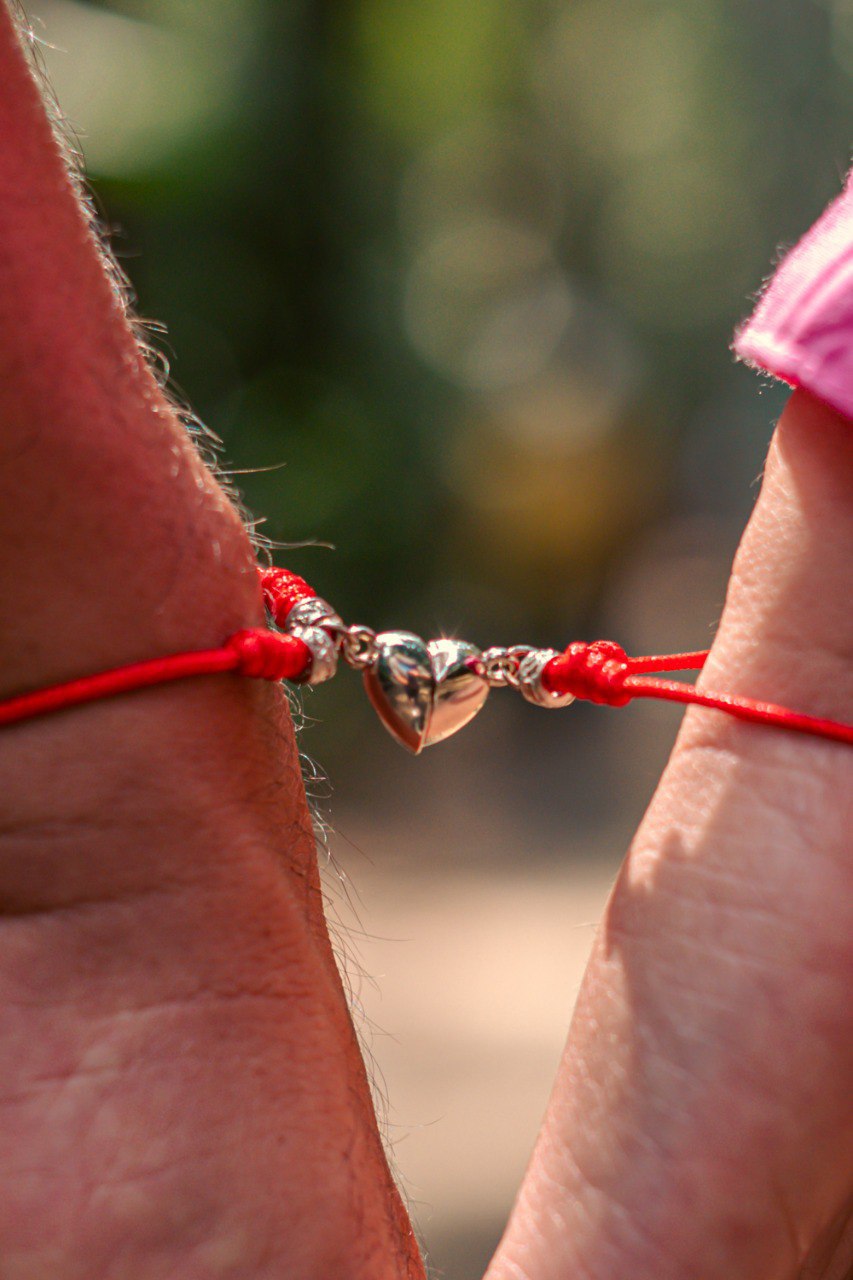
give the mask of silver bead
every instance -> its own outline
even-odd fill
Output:
[[[533,649],[524,656],[519,665],[517,675],[517,685],[525,699],[536,705],[554,709],[566,706],[575,700],[574,695],[570,694],[561,695],[552,693],[543,686],[542,673],[545,666],[554,658],[559,656],[558,651],[551,649]]]
[[[335,639],[320,625],[288,627],[288,633],[302,640],[311,651],[312,660],[307,672],[297,683],[315,685],[326,681],[336,674],[338,657]]]
[[[319,597],[313,596],[298,601],[288,612],[281,628],[291,634],[295,628],[321,625],[333,632],[343,629],[343,622],[331,604]]]

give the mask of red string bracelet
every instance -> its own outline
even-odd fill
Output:
[[[853,726],[797,712],[766,702],[733,695],[701,692],[687,683],[657,678],[656,673],[702,668],[708,651],[631,658],[614,641],[574,642],[561,652],[522,645],[479,650],[467,642],[445,637],[428,643],[405,630],[380,633],[361,625],[346,626],[334,610],[304,579],[286,569],[274,568],[259,572],[266,605],[275,628],[250,628],[236,632],[221,647],[175,654],[123,666],[0,701],[0,727],[120,694],[188,677],[229,672],[266,680],[318,684],[334,675],[339,657],[363,675],[366,690],[383,723],[397,740],[415,754],[455,732],[478,712],[492,687],[511,686],[536,705],[557,708],[579,699],[617,708],[640,696],[695,705],[721,711],[746,721],[853,744]]]
[[[682,682],[649,678],[645,673],[657,671],[676,671],[702,668],[708,655],[707,651],[683,654],[631,658],[616,644],[606,640],[589,644],[575,642],[543,668],[542,683],[547,690],[556,695],[567,693],[605,705],[622,706],[633,698],[645,697],[696,705],[725,712],[743,720],[787,729],[853,744],[853,726],[803,714],[766,702],[729,694],[706,693]]]
[[[228,672],[272,680],[297,680],[310,664],[312,655],[304,641],[293,635],[282,635],[263,629],[249,629],[235,633],[219,648],[180,653],[127,665],[13,697],[0,702],[0,727],[75,706],[155,685],[194,676]]]

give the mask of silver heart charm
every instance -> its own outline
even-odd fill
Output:
[[[489,693],[489,684],[482,676],[475,673],[469,665],[471,658],[480,658],[480,651],[470,643],[449,638],[431,641],[428,646],[435,682],[431,714],[429,718],[426,737],[421,746],[429,746],[450,736],[470,721],[482,707]]]
[[[449,639],[436,640],[427,644],[413,633],[398,631],[382,633],[376,637],[376,659],[364,673],[364,684],[371,702],[388,731],[413,754],[449,736],[473,718],[490,692],[488,682],[467,665],[471,658],[479,656],[479,651],[470,643]]]
[[[364,684],[369,698],[386,728],[407,749],[417,754],[423,746],[433,701],[434,679],[429,651],[424,642],[413,633],[398,631],[378,634],[375,639],[376,659],[364,672]]]

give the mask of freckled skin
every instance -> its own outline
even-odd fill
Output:
[[[363,1068],[324,924],[311,830],[287,708],[279,691],[246,679],[212,676],[81,709],[0,733],[0,1274],[12,1280],[189,1277],[392,1280],[425,1274],[381,1147]],[[841,746],[798,739],[692,711],[602,921],[548,1115],[489,1280],[789,1280],[841,1280],[849,1271],[841,1238],[850,1189],[850,936],[850,754]],[[232,505],[200,460],[144,364],[62,164],[4,2],[0,6],[0,695],[180,648],[203,648],[262,618],[251,547]],[[795,394],[777,432],[760,501],[737,561],[723,623],[705,678],[709,685],[840,718],[853,715],[849,565],[853,562],[851,425],[804,393]]]

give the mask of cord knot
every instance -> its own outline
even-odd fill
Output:
[[[317,593],[306,581],[288,569],[273,567],[261,571],[261,581],[265,604],[276,624],[284,628],[288,613],[300,601],[314,597]]]
[[[625,681],[630,672],[630,660],[622,647],[615,642],[601,640],[590,643],[579,641],[571,644],[542,670],[543,683],[548,690],[556,694],[571,694],[576,698],[614,707],[627,705],[632,695],[625,691]]]
[[[283,635],[261,628],[253,628],[240,631],[231,636],[226,643],[238,656],[238,670],[242,675],[273,681],[298,679],[308,670],[312,661],[312,651],[302,639],[292,635]]]

